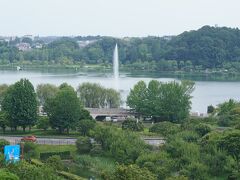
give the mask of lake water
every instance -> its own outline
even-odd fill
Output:
[[[195,91],[193,92],[192,107],[192,112],[197,112],[206,113],[207,107],[209,105],[216,105],[225,101],[231,98],[239,100],[240,94],[240,81],[216,81],[211,79],[191,77],[178,77],[160,74],[134,73],[120,73],[119,85],[118,85],[122,95],[122,99],[125,100],[130,90],[138,81],[142,80],[148,83],[150,80],[154,79],[159,81],[166,82],[175,80],[178,81],[181,79],[190,79],[195,81],[196,85]],[[114,88],[115,84],[111,72],[90,72],[67,70],[44,70],[13,71],[11,70],[0,70],[0,84],[12,84],[21,79],[22,78],[26,78],[30,80],[33,84],[35,86],[42,83],[49,83],[59,85],[64,82],[66,82],[76,88],[78,87],[78,85],[84,82],[99,83],[104,86],[110,88],[110,87]]]

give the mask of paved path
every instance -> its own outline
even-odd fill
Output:
[[[77,138],[49,138],[41,137],[37,137],[37,144],[41,144],[56,145],[75,145],[76,139]],[[11,143],[9,144],[18,144],[21,140],[22,137],[20,136],[0,136],[0,139],[5,139]]]

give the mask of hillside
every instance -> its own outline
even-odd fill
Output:
[[[90,36],[86,37],[66,37],[58,38],[54,41],[47,43],[42,40],[34,40],[32,41],[20,38],[16,41],[7,43],[2,41],[0,43],[0,64],[12,62],[25,61],[39,62],[45,64],[49,63],[70,64],[76,63],[97,64],[112,64],[112,54],[115,43],[118,43],[120,60],[123,65],[137,69],[144,69],[147,67],[151,70],[160,70],[164,71],[181,70],[200,70],[220,68],[235,71],[240,70],[240,30],[226,27],[215,27],[205,26],[195,31],[185,32],[177,36],[155,37],[150,36],[143,38],[126,38],[118,39],[111,37]],[[32,45],[28,50],[21,51],[17,49],[16,45],[22,42]],[[40,49],[33,45],[43,43]]]

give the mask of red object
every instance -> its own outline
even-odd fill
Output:
[[[22,138],[21,137],[21,141],[27,141],[32,142],[36,142],[37,138],[34,136],[26,136]]]

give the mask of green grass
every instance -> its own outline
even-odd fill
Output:
[[[71,155],[73,156],[77,155],[76,154],[77,149],[75,145],[42,145],[38,144],[36,150],[37,154],[37,158],[39,158],[40,153],[47,152],[55,152],[70,151]]]
[[[98,176],[99,177],[104,174],[106,174],[111,175],[115,170],[117,164],[112,158],[106,157],[101,156],[101,157],[96,156],[84,155],[77,155],[74,160],[75,164],[75,168],[73,168],[71,169],[76,172],[72,172],[72,173],[77,174],[81,176],[86,177],[90,175]],[[81,173],[85,173],[85,175],[83,174]],[[81,172],[84,171],[86,172]]]

